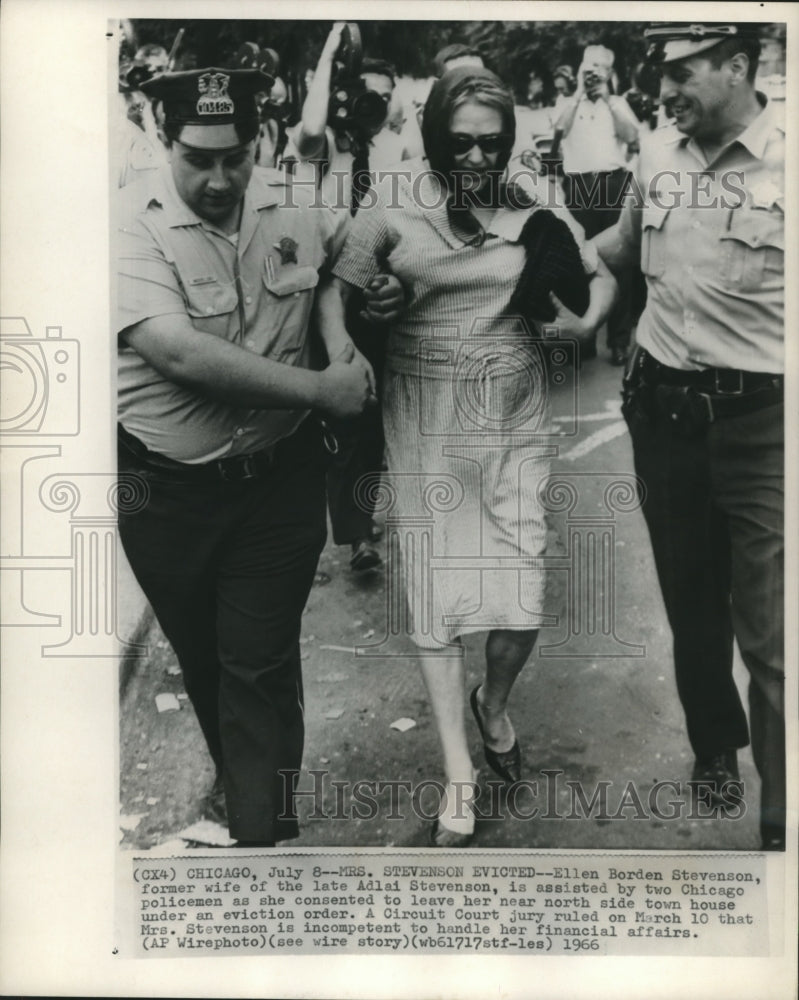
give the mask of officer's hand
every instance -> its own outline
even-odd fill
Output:
[[[320,375],[321,385],[317,404],[319,409],[335,417],[344,418],[358,416],[367,405],[373,404],[376,398],[364,365],[355,361],[355,347],[349,343],[343,351]]]
[[[366,309],[361,312],[361,317],[372,322],[380,324],[389,324],[396,321],[404,309],[406,302],[404,287],[394,275],[382,274],[375,277],[364,291]]]
[[[585,322],[582,318],[567,308],[553,292],[549,292],[549,298],[556,311],[556,318],[546,325],[558,327],[561,336],[572,337],[580,342],[590,339],[594,332],[593,327]]]
[[[361,367],[366,373],[371,395],[376,399],[377,398],[376,383],[374,371],[370,363],[364,355],[350,341],[346,345],[338,354],[330,358],[330,362],[341,360]]]

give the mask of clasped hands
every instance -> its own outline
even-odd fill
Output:
[[[336,387],[335,398],[328,400],[327,409],[335,415],[342,417],[356,416],[364,409],[377,403],[376,379],[371,364],[351,341],[347,340],[338,352],[330,357],[330,364],[324,373],[331,388]],[[377,325],[388,324],[396,320],[404,307],[406,299],[403,287],[395,275],[381,274],[375,277],[364,290],[365,308],[360,312],[361,317]]]

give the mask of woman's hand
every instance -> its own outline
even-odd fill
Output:
[[[555,319],[545,324],[547,326],[553,326],[557,327],[561,336],[574,338],[579,342],[583,342],[591,338],[595,331],[594,325],[570,310],[561,302],[554,292],[549,292],[549,298],[556,312]]]
[[[405,307],[406,301],[405,292],[402,285],[394,275],[382,274],[374,278],[363,292],[367,307],[360,314],[363,319],[379,324],[388,324],[395,322]]]

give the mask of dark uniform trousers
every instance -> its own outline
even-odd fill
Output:
[[[145,466],[123,445],[120,449],[119,472],[137,472],[149,485],[149,501],[140,512],[120,516],[119,531],[129,562],[179,660],[186,688],[214,761],[223,774],[231,837],[248,841],[283,840],[299,835],[292,797],[302,759],[304,734],[303,701],[299,639],[302,614],[325,539],[324,464],[319,424],[308,418],[297,432],[277,445],[271,468],[259,477],[236,482],[196,480]]]
[[[364,355],[373,367],[376,379],[378,399],[376,405],[368,407],[357,418],[336,420],[328,417],[328,423],[336,438],[339,447],[335,454],[329,456],[327,478],[328,506],[334,542],[338,545],[348,544],[364,538],[370,539],[376,494],[374,490],[358,491],[358,482],[364,475],[380,473],[383,464],[384,440],[381,405],[386,332],[360,316],[360,311],[366,307],[362,291],[353,289],[347,304],[347,329],[355,345]]]
[[[732,674],[734,636],[750,676],[749,701],[753,756],[762,780],[761,821],[779,826],[784,823],[785,789],[783,574],[784,540],[783,407],[780,402],[752,412],[718,419],[691,437],[676,433],[668,413],[645,412],[637,405],[625,412],[633,441],[636,472],[645,486],[643,510],[651,538],[657,571],[673,636],[676,679],[692,748],[698,758],[706,758],[721,750],[743,747],[749,742],[746,717]]]

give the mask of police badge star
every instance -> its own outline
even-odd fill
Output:
[[[294,239],[289,236],[282,236],[278,243],[272,245],[280,254],[282,265],[298,262],[297,256],[298,244]]]
[[[782,197],[782,193],[778,187],[773,183],[767,180],[764,180],[757,183],[750,188],[750,192],[752,207],[758,209],[770,209],[774,206],[781,207]]]

